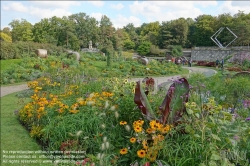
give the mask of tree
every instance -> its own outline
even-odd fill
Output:
[[[44,43],[49,43],[56,44],[57,42],[55,38],[53,36],[55,35],[51,34],[51,22],[50,24],[49,19],[45,18],[46,19],[43,19],[39,22],[34,25],[33,30],[34,40],[35,42]]]
[[[234,44],[237,45],[249,45],[250,41],[250,12],[249,14],[245,14],[243,11],[239,11],[238,13],[234,15],[232,20],[233,24],[231,29],[238,37]]]
[[[8,24],[11,26],[12,30],[12,40],[13,42],[18,41],[31,41],[33,40],[33,36],[32,29],[33,28],[32,24],[25,20],[26,19],[23,19],[19,20],[14,20]]]
[[[105,15],[103,16],[102,17],[100,23],[100,44],[102,48],[104,48],[105,53],[109,52],[111,54],[113,51],[114,50],[112,40],[111,40],[114,34],[115,30],[115,28],[113,28],[112,23],[109,18]]]
[[[150,53],[150,49],[151,43],[147,41],[143,42],[142,43],[138,48],[137,51],[140,55],[148,55],[146,54]]]
[[[68,17],[69,19],[74,25],[75,30],[77,38],[79,39],[80,45],[82,48],[86,47],[84,48],[88,47],[89,41],[92,41],[92,43],[97,43],[99,40],[99,34],[98,21],[94,18],[89,16],[84,13],[80,12],[81,13],[71,15]]]
[[[134,27],[134,24],[132,23],[131,23],[127,24],[127,25],[123,27],[123,30],[128,34],[131,41],[135,43],[135,47],[136,47],[140,44],[139,33],[136,32],[138,28]]]
[[[216,17],[214,17],[210,15],[201,15],[196,18],[195,19],[195,30],[194,35],[195,39],[194,44],[197,46],[211,46],[215,45],[211,39],[210,38],[216,31],[215,32]]]
[[[2,31],[4,33],[8,35],[9,36],[11,36],[11,31],[9,27],[4,27]]]
[[[124,41],[124,48],[128,50],[134,49],[135,47],[135,43],[129,39],[128,39]]]
[[[150,42],[154,45],[158,45],[158,39],[160,27],[160,25],[158,21],[154,22],[153,22],[146,24],[145,23],[140,33],[140,35],[146,38],[146,40]]]
[[[171,44],[171,40],[173,36],[171,33],[170,28],[170,22],[168,21],[164,22],[163,21],[161,27],[160,25],[159,36],[159,44],[160,48],[167,48],[169,44],[170,45]]]
[[[10,37],[8,34],[7,34],[3,32],[0,32],[0,34],[1,40],[11,43],[12,41],[11,35]]]
[[[173,47],[171,53],[174,57],[178,57],[183,55],[182,47],[178,45],[174,46]]]

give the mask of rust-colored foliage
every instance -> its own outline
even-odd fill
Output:
[[[188,102],[189,85],[187,80],[185,78],[181,78],[173,83],[170,87],[159,109],[161,110],[162,115],[160,119],[160,122],[163,124],[168,123],[166,122],[174,123],[178,121],[182,116],[184,112],[186,112],[183,101],[184,102]],[[172,107],[172,106],[175,102],[177,105],[177,107]],[[172,110],[172,115],[173,116],[169,117],[171,112]]]
[[[177,80],[170,86],[170,87],[160,107],[161,112],[162,116],[158,119],[162,124],[171,123],[173,124],[180,120],[182,116],[186,111],[185,107],[184,106],[184,102],[187,102],[188,100],[189,86],[188,82],[185,78],[181,78]],[[138,107],[145,116],[149,119],[155,116],[149,103],[146,95],[140,84],[140,81],[138,81],[135,90],[134,102],[136,103]]]

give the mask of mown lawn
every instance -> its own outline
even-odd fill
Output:
[[[12,94],[11,94],[1,98],[1,153],[1,166],[5,166],[16,165],[20,166],[29,165],[35,166],[38,165],[42,165],[49,166],[49,165],[44,163],[40,164],[38,162],[42,162],[49,159],[39,159],[39,154],[41,157],[41,153],[36,155],[36,159],[32,159],[34,162],[34,160],[38,160],[39,161],[36,163],[29,164],[25,163],[21,163],[21,160],[30,160],[30,154],[26,153],[26,152],[21,155],[28,155],[29,157],[28,159],[24,158],[21,159],[16,156],[15,155],[16,158],[11,159],[6,156],[12,156],[16,154],[9,154],[6,152],[15,151],[31,151],[35,153],[36,152],[42,149],[34,139],[30,137],[29,133],[27,131],[19,122],[16,115],[15,116],[15,111],[19,109],[23,106],[24,103],[28,102],[29,99],[25,99],[21,101],[15,96],[18,93],[14,93]],[[15,160],[19,160],[19,163],[15,163],[13,164],[10,163]]]
[[[4,71],[10,68],[14,65],[19,63],[23,60],[21,59],[10,59],[6,60],[0,60],[0,65],[1,71]]]

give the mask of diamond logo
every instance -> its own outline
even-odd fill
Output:
[[[213,42],[215,42],[215,44],[221,48],[226,48],[228,46],[238,38],[228,27],[222,27],[210,37]],[[222,44],[221,43],[217,38],[220,34],[225,28],[234,36],[234,39],[229,43],[225,46]]]

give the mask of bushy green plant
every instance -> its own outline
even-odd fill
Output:
[[[182,48],[181,46],[177,45],[178,46],[173,46],[171,53],[173,55],[171,56],[178,57],[183,55]]]
[[[141,55],[148,55],[146,54],[150,53],[150,49],[151,43],[146,41],[144,42],[142,42],[140,46],[137,48],[137,52]]]

